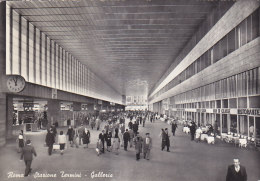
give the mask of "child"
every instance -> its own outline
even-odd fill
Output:
[[[61,154],[62,156],[65,148],[66,138],[66,137],[63,133],[63,131],[60,131],[60,135],[58,137],[58,142],[60,146]]]
[[[98,154],[98,157],[100,155],[102,150],[103,150],[103,145],[101,139],[98,139],[96,150]]]

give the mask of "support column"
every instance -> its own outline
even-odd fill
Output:
[[[0,146],[1,146],[5,145],[6,141],[6,137],[7,133],[6,128],[7,130],[7,108],[6,93],[3,92],[3,89],[2,89],[5,82],[3,77],[5,76],[6,62],[6,2],[0,2],[0,47]]]
[[[60,126],[64,124],[60,122],[60,101],[56,100],[48,100],[47,106],[48,106],[47,114],[48,124],[49,125],[51,125],[57,121],[59,125]]]
[[[94,104],[92,104],[88,103],[87,106],[88,113],[94,113]]]
[[[13,102],[13,96],[8,95],[6,99],[6,105],[7,111],[6,116],[7,120],[6,125],[7,139],[9,139],[13,138],[13,132],[12,134],[13,128],[12,130],[13,122],[13,113],[14,109]]]

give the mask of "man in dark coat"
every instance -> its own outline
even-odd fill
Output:
[[[104,144],[105,146],[105,141],[106,137],[105,132],[103,129],[102,131],[99,135],[99,139],[101,140],[103,146],[102,151],[102,153],[105,153],[105,149]]]
[[[194,122],[193,121],[190,127],[191,140],[193,141],[194,140],[194,136],[196,131],[196,126]]]
[[[166,129],[165,127],[165,137],[166,141],[165,139],[165,144],[167,148],[167,152],[170,152],[169,148],[170,146],[170,141],[169,136],[170,138],[168,131],[167,127]]]
[[[128,124],[129,129],[132,129],[133,128],[133,124],[131,120]]]
[[[31,171],[32,170],[31,167],[32,162],[33,158],[33,153],[35,157],[36,156],[37,156],[36,152],[33,146],[31,146],[31,141],[29,140],[26,141],[26,145],[27,146],[23,147],[21,157],[20,159],[22,160],[23,158],[26,166],[24,177],[25,176],[26,178]]]
[[[130,135],[128,131],[128,130],[127,128],[123,135],[124,145],[124,150],[127,151],[128,142],[130,141]]]
[[[239,159],[233,159],[234,163],[228,167],[228,169],[226,177],[226,181],[247,181],[247,175],[245,167],[240,165]]]
[[[172,125],[172,130],[173,136],[175,136],[175,132],[177,127],[177,125],[175,121],[173,121],[171,127]]]
[[[138,130],[138,125],[136,121],[135,122],[133,125],[133,131],[136,137]]]
[[[49,129],[46,136],[45,140],[46,144],[48,147],[48,154],[51,155],[52,154],[53,146],[54,142],[55,144],[55,136],[52,129]]]

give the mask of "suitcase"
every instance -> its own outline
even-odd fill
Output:
[[[53,150],[60,150],[60,145],[58,144],[54,144],[53,146]]]

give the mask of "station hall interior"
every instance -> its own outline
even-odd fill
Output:
[[[98,180],[143,180],[218,181],[226,179],[227,166],[233,164],[233,159],[238,158],[242,165],[246,167],[249,181],[260,180],[260,8],[260,1],[256,0],[217,1],[191,0],[36,0],[34,1],[0,1],[0,172],[0,180],[13,180],[7,177],[9,172],[23,173],[24,162],[19,162],[19,155],[16,151],[18,135],[22,129],[26,137],[31,139],[38,154],[32,165],[33,172],[48,173],[54,170],[73,170],[90,175],[90,170],[100,170],[114,174],[113,178],[94,178]],[[134,149],[127,152],[121,151],[119,156],[104,154],[97,158],[95,152],[96,142],[99,134],[106,124],[107,119],[102,120],[100,130],[92,130],[89,122],[85,126],[91,130],[90,152],[82,149],[67,148],[62,158],[58,154],[48,157],[44,141],[48,127],[54,124],[58,125],[58,131],[62,130],[66,132],[69,126],[80,126],[83,122],[82,118],[91,115],[99,117],[123,115],[126,127],[132,114],[142,115],[146,121],[145,126],[139,125],[140,134],[144,137],[148,131],[153,141],[150,161],[136,163]],[[161,141],[159,135],[162,128],[168,128],[170,133],[174,120],[178,126],[175,136],[170,137],[171,145],[170,154],[161,151]],[[198,143],[190,140],[190,130],[188,126],[192,122],[202,128],[214,127],[214,133],[208,135]],[[57,159],[51,167],[48,163],[53,159]],[[209,137],[215,140],[210,144]],[[60,181],[64,178],[54,178]],[[67,162],[71,162],[70,168]],[[82,159],[83,154],[87,157]],[[83,175],[82,180],[86,179]]]

